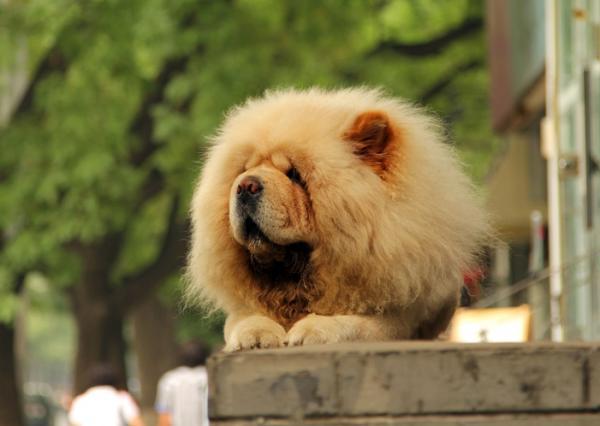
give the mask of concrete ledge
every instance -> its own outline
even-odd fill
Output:
[[[300,421],[287,419],[246,419],[234,421],[223,421],[211,422],[213,424],[231,426],[289,426],[298,424],[314,426],[320,425],[327,426],[405,426],[409,425],[420,426],[553,426],[596,426],[600,424],[600,414],[542,414],[534,415],[521,414],[517,415],[469,415],[431,416],[381,417],[329,418],[305,419]]]
[[[438,342],[384,342],[329,345],[243,352],[235,354],[219,354],[209,361],[211,393],[210,408],[211,418],[218,424],[253,424],[256,420],[262,424],[372,424],[376,425],[409,424],[429,425],[436,424],[508,424],[527,425],[540,424],[540,416],[544,417],[543,424],[579,425],[600,424],[600,416],[592,413],[600,409],[600,344],[453,344]],[[515,413],[528,413],[516,418]]]

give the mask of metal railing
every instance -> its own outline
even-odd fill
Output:
[[[490,283],[487,288],[497,288],[494,292],[487,295],[472,305],[473,308],[485,308],[516,305],[527,303],[531,306],[533,322],[533,335],[535,340],[550,340],[553,322],[550,313],[551,301],[558,301],[560,308],[558,320],[565,330],[565,340],[580,339],[591,336],[600,329],[600,324],[595,324],[600,314],[595,312],[595,299],[600,291],[597,280],[598,276],[594,272],[597,266],[595,262],[600,259],[600,250],[596,250],[572,258],[557,268],[546,267],[526,278],[511,284]],[[575,313],[571,312],[572,308],[570,300],[581,295],[576,294],[586,288],[589,292],[589,319],[588,324],[582,324],[587,329],[581,332],[581,324],[575,324],[573,320]],[[552,295],[550,289],[550,277],[561,274],[564,282],[562,294]],[[575,268],[585,268],[579,270]]]

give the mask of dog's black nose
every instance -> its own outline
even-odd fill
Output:
[[[241,201],[246,202],[252,200],[256,200],[261,195],[263,188],[261,181],[255,176],[247,176],[242,179],[238,185],[237,190],[237,196]]]

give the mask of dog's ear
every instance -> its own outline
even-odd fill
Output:
[[[373,168],[375,172],[381,175],[387,168],[388,159],[386,158],[389,152],[392,144],[397,137],[396,132],[386,114],[378,111],[370,111],[361,114],[356,117],[351,127],[344,133],[343,138],[352,144],[354,153],[358,156],[366,163]]]

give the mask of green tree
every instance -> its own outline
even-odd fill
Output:
[[[1,28],[26,34],[32,62],[27,88],[14,109],[10,123],[0,134],[2,182],[0,190],[1,230],[14,230],[2,250],[1,263],[13,275],[33,270],[42,271],[70,300],[78,331],[75,389],[82,390],[85,371],[96,361],[111,361],[125,380],[123,324],[129,312],[182,267],[186,248],[187,208],[194,179],[199,170],[204,137],[213,132],[226,110],[249,96],[255,96],[272,87],[343,86],[353,84],[381,85],[389,92],[427,105],[438,111],[448,125],[450,135],[469,162],[473,176],[481,177],[494,144],[488,129],[487,74],[484,67],[483,4],[477,0],[318,1],[240,0],[235,1],[149,0],[28,1],[4,5]],[[15,45],[0,29],[0,56]],[[2,295],[15,286],[1,285]]]
[[[85,373],[94,362],[110,361],[118,368],[125,385],[123,321],[130,309],[182,266],[185,252],[185,206],[180,200],[186,197],[194,168],[193,162],[183,172],[171,169],[179,155],[189,158],[195,156],[195,142],[190,140],[176,152],[168,152],[167,145],[156,138],[154,109],[165,103],[167,87],[185,66],[188,57],[180,53],[177,39],[162,48],[163,58],[151,39],[152,21],[142,26],[137,41],[132,35],[137,29],[128,25],[131,17],[142,13],[143,2],[131,2],[126,5],[93,2],[80,4],[64,3],[65,8],[44,9],[48,19],[56,18],[64,23],[53,33],[43,34],[53,39],[41,54],[26,91],[14,111],[11,123],[2,133],[2,143],[11,156],[3,157],[9,163],[3,196],[6,225],[19,227],[4,251],[4,263],[14,270],[40,269],[70,298],[78,330],[78,347],[75,370],[76,390],[84,388]],[[32,6],[32,10],[15,8],[12,19],[26,27],[32,14],[41,12]],[[168,23],[184,18],[181,10],[166,14],[158,10],[157,15]],[[140,55],[139,64],[133,60]]]

